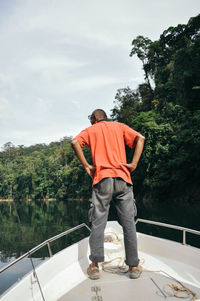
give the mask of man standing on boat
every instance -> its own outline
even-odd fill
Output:
[[[136,230],[134,221],[135,213],[135,204],[130,173],[136,169],[138,163],[143,150],[144,142],[145,138],[141,134],[122,123],[110,121],[107,121],[107,115],[102,109],[96,109],[89,118],[92,125],[82,131],[73,139],[72,144],[78,158],[88,174],[93,180],[92,202],[93,206],[91,219],[92,223],[92,227],[89,241],[90,247],[90,259],[92,263],[89,266],[87,273],[91,279],[98,279],[100,276],[98,262],[104,262],[104,230],[106,226],[111,199],[114,200],[120,221],[123,228],[126,259],[126,263],[129,267],[129,277],[134,279],[140,276],[142,269],[139,263],[137,244]],[[90,147],[93,161],[93,165],[90,165],[87,161],[82,150],[83,145]],[[126,159],[125,144],[131,148],[135,147],[135,151],[131,163],[126,163]]]

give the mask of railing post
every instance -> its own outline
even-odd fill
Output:
[[[47,242],[48,249],[50,257],[54,256],[52,254],[52,253],[51,249],[50,244],[51,243]]]
[[[43,301],[45,301],[45,300],[41,286],[36,272],[33,262],[31,255],[30,253],[30,257],[28,258],[30,258],[33,270],[33,274],[36,279],[36,280],[38,284],[39,288]]]
[[[186,232],[187,231],[183,230],[183,245],[186,245]]]

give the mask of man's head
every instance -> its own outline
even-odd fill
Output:
[[[93,111],[92,115],[89,115],[88,117],[92,125],[93,124],[94,124],[102,120],[107,120],[107,116],[105,112],[106,111],[104,111],[101,109],[97,109]]]

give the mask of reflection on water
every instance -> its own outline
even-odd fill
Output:
[[[52,201],[50,202],[17,202],[13,204],[12,202],[4,202],[0,203],[0,269],[29,250],[43,241],[57,234],[77,225],[86,222],[89,226],[88,217],[89,201],[58,201]],[[183,205],[171,203],[153,204],[149,204],[145,205],[137,202],[138,212],[138,217],[172,224],[190,228],[200,230],[199,218],[200,210],[200,205],[196,204],[188,205]],[[22,263],[17,264],[16,267],[0,275],[0,294],[6,289],[15,281],[31,269],[31,264],[30,259],[24,259]],[[142,224],[138,224],[137,229],[140,232],[171,239],[178,241],[182,241],[182,233],[171,229],[159,228],[152,226]],[[88,235],[88,230],[84,229],[80,229],[66,237],[64,237],[51,244],[53,253],[57,253],[56,252]],[[47,246],[33,254],[34,260],[34,265],[38,265],[43,260],[49,256]],[[200,237],[190,235],[187,235],[187,243],[200,248]],[[111,205],[109,216],[109,220],[117,220],[115,208]]]
[[[14,202],[4,202],[0,203],[0,269],[2,268],[43,241],[59,233],[67,230],[77,225],[87,221],[89,202],[83,202],[72,201],[68,202],[59,202],[54,201],[50,202]],[[0,294],[25,274],[31,270],[31,259],[25,258],[15,266],[1,274],[0,275]],[[67,236],[61,238],[56,241],[51,243],[52,254],[88,235],[88,230],[84,229],[77,230],[77,231]],[[34,258],[34,265],[37,266],[43,260],[49,256],[47,245],[32,255]]]
[[[13,203],[0,203],[0,243],[1,259],[4,263],[9,257],[18,257],[43,241],[80,223],[87,221],[88,202],[79,202],[75,201],[65,202],[59,202],[53,201],[48,203],[42,202],[15,202],[15,207]],[[37,254],[37,257],[46,255],[45,250],[43,250]],[[76,234],[71,239],[72,243],[74,241],[78,234]]]

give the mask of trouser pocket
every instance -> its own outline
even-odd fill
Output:
[[[137,215],[137,207],[135,201],[136,200],[133,201],[134,205],[134,217],[138,216]]]
[[[92,222],[92,219],[94,211],[94,204],[92,203],[91,202],[90,207],[88,212],[88,216],[89,222]]]

